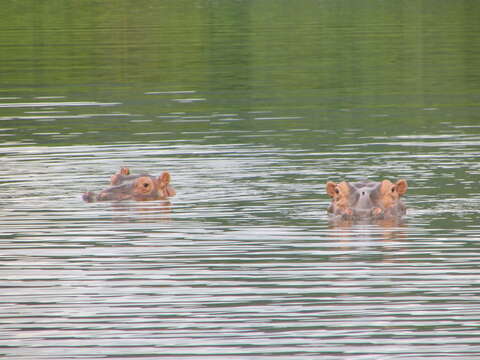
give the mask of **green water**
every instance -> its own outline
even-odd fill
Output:
[[[394,132],[430,130],[436,124],[447,121],[476,124],[480,96],[480,44],[478,40],[480,7],[475,1],[164,1],[66,1],[12,1],[3,9],[4,17],[0,29],[2,35],[0,58],[1,97],[64,96],[68,98],[123,103],[122,111],[150,117],[171,112],[187,112],[191,114],[232,113],[273,110],[284,115],[302,117],[302,121],[269,122],[268,129],[300,128],[329,129],[352,127],[367,129],[368,133],[384,132],[384,122]],[[89,140],[95,143],[128,140],[113,128],[105,136]],[[183,93],[146,96],[150,92],[194,91],[190,98],[197,99],[187,104],[171,100],[186,97]],[[249,121],[232,124],[227,128],[265,130],[265,123]],[[158,131],[159,123],[142,124],[143,132]],[[75,121],[67,125],[74,130],[84,131],[84,122]],[[87,127],[96,128],[101,120],[93,119]],[[199,124],[183,125],[182,129],[197,129]],[[44,131],[53,130],[58,124],[44,125]],[[434,116],[423,109],[438,109]]]
[[[359,1],[206,0],[202,1],[67,1],[13,0],[2,3],[0,30],[0,264],[2,287],[0,299],[0,354],[10,359],[67,359],[90,358],[155,359],[162,355],[178,359],[316,359],[337,360],[394,359],[478,359],[480,355],[479,269],[480,213],[480,1]],[[331,224],[327,215],[326,181],[407,179],[407,217],[397,224]],[[170,171],[177,194],[169,203],[83,203],[81,193],[106,188],[111,175],[127,164],[133,173]]]

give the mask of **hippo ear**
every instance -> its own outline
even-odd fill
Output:
[[[335,195],[336,194],[335,191],[337,184],[331,181],[328,181],[326,185],[326,191],[329,196],[333,198]]]
[[[165,171],[162,175],[157,178],[157,181],[159,189],[163,190],[164,194],[164,196],[168,197],[172,197],[176,195],[176,191],[175,190],[170,184],[171,177],[169,173]]]
[[[128,167],[121,167],[118,173],[115,174],[111,176],[110,181],[111,185],[117,185],[121,183],[122,181],[122,176],[126,176],[130,175],[130,171]]]
[[[120,175],[126,176],[130,175],[130,169],[127,167],[121,167],[120,170]]]
[[[396,189],[398,193],[400,196],[406,193],[407,189],[408,189],[408,185],[406,180],[402,179],[401,179],[397,181],[395,185],[396,185]]]
[[[157,180],[159,184],[160,187],[162,188],[166,186],[170,183],[171,177],[169,173],[170,172],[163,172],[158,178]]]

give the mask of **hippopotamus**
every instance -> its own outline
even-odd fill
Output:
[[[118,173],[112,176],[110,182],[111,186],[97,194],[90,192],[83,193],[83,200],[87,202],[102,201],[136,200],[136,201],[165,200],[176,195],[176,190],[170,185],[171,175],[167,172],[163,172],[158,178],[144,173],[137,175],[131,175],[129,168],[123,167]]]
[[[370,181],[352,182],[343,181],[339,183],[328,181],[326,185],[326,192],[332,199],[328,212],[335,217],[345,220],[372,219],[401,218],[406,212],[406,208],[400,197],[406,193],[408,185],[406,180],[401,179],[393,183],[387,179],[379,182]]]

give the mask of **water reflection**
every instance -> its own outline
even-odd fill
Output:
[[[381,228],[387,228],[403,227],[407,224],[404,218],[398,217],[391,217],[383,219],[363,219],[357,220],[345,219],[337,217],[329,217],[329,223],[332,228],[351,228],[355,226],[369,226],[367,225],[377,226]]]
[[[157,200],[147,203],[143,202],[135,203],[132,201],[127,201],[123,202],[115,201],[108,203],[104,203],[103,207],[111,208],[113,214],[118,213],[120,217],[112,219],[115,221],[123,222],[128,221],[151,222],[162,221],[170,221],[172,212],[172,203],[169,201],[161,200]],[[124,216],[119,214],[124,214]]]
[[[350,145],[354,152],[343,152],[341,162],[337,152],[316,152],[306,149],[249,144],[197,144],[193,141],[97,146],[40,147],[36,146],[2,147],[4,164],[2,188],[5,194],[0,211],[4,283],[9,283],[0,306],[9,315],[5,325],[10,333],[20,334],[23,341],[11,342],[8,353],[30,358],[41,342],[43,357],[60,358],[68,347],[69,357],[96,356],[99,349],[110,357],[124,356],[128,346],[130,357],[155,356],[159,349],[174,356],[202,357],[204,352],[252,357],[294,349],[299,358],[310,358],[341,348],[342,353],[332,358],[342,358],[345,351],[356,352],[358,360],[370,353],[384,354],[401,345],[396,339],[400,331],[409,343],[403,352],[409,354],[426,345],[435,355],[442,351],[460,351],[480,313],[476,304],[477,291],[472,280],[477,275],[475,241],[480,236],[478,227],[461,228],[444,209],[466,196],[450,192],[447,203],[436,195],[437,187],[450,177],[439,177],[438,171],[422,172],[422,182],[414,181],[405,200],[408,210],[404,223],[329,223],[324,183],[334,172],[352,178],[366,160],[360,154],[386,160],[398,155],[394,139],[380,151]],[[169,169],[178,195],[169,202],[117,202],[83,203],[79,195],[87,189],[105,187],[111,174],[126,164],[153,174]],[[425,164],[400,157],[385,170],[377,165],[376,172],[395,172],[409,179]],[[445,147],[445,138],[438,136],[439,147],[421,147],[446,163],[455,144]],[[458,340],[431,348],[429,344],[447,324]],[[466,204],[463,221],[467,222],[478,213]],[[423,331],[424,342],[411,343],[419,331]],[[466,173],[456,173],[460,182],[467,179]]]
[[[380,220],[360,221],[344,220],[330,221],[330,237],[342,245],[342,249],[356,249],[359,245],[363,246],[368,243],[372,246],[381,248],[382,253],[378,256],[385,258],[381,261],[396,262],[395,255],[392,255],[391,252],[398,252],[398,246],[404,246],[409,242],[408,237],[408,225],[403,219],[384,219]]]

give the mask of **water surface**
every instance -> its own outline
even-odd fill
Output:
[[[25,2],[8,4],[0,46],[0,157],[2,166],[0,208],[0,353],[10,359],[69,359],[94,358],[155,359],[162,357],[197,359],[477,359],[480,354],[479,260],[480,156],[478,6],[471,1],[375,1],[367,5],[356,2],[211,1],[139,2],[133,8],[117,2]],[[408,179],[407,215],[402,223],[332,224],[327,217],[326,180]],[[168,169],[178,194],[170,202],[83,203],[81,193],[101,190],[121,165],[156,175]]]

